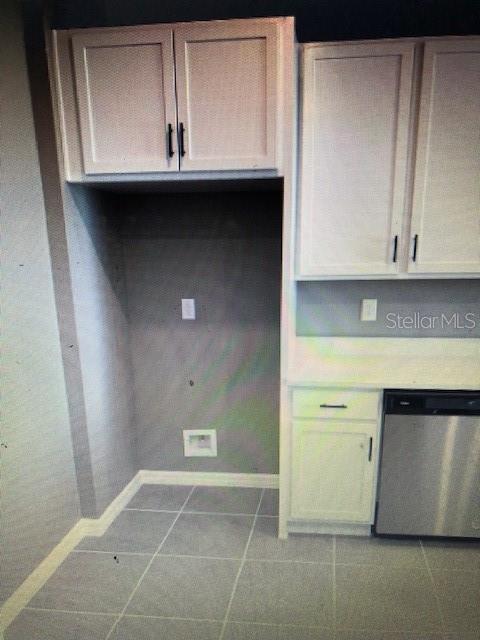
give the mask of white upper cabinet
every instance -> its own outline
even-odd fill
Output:
[[[84,169],[86,174],[144,172],[178,170],[178,165],[174,152],[176,120],[172,29],[165,26],[138,30],[99,30],[79,32],[72,35],[72,45],[75,81]]]
[[[292,111],[294,55],[293,18],[262,18],[256,19],[57,31],[53,34],[56,89],[60,128],[67,179],[73,181],[95,181],[95,176],[160,172],[247,170],[274,170],[281,176],[285,110]]]
[[[409,270],[413,273],[480,273],[480,39],[430,41],[425,45],[417,150]]]
[[[188,24],[175,28],[176,79],[177,87],[179,132],[184,139],[184,154],[181,160],[181,169],[196,170],[211,170],[276,168],[277,77],[279,25],[276,21],[241,21]]]
[[[398,272],[401,244],[402,220],[406,205],[406,183],[414,50],[414,44],[405,42],[374,42],[366,44],[322,45],[308,46],[304,50],[301,143],[299,228],[297,250],[297,278],[321,278],[325,276],[352,276],[366,274],[394,274]]]

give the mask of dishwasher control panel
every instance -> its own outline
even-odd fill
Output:
[[[389,414],[444,415],[480,415],[480,392],[419,392],[389,391],[385,394],[384,413]]]

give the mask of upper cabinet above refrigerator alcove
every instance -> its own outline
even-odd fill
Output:
[[[224,172],[269,176],[282,175],[284,111],[293,105],[293,79],[294,35],[292,18],[253,19],[60,31],[53,32],[53,57],[58,109],[66,178],[73,182],[98,180],[102,176],[118,175],[124,180],[133,175],[152,174],[158,179],[178,179],[183,173]]]

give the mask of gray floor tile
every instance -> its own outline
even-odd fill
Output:
[[[78,544],[77,549],[116,552],[137,552],[154,553],[165,536],[177,514],[171,513],[132,511],[122,511],[102,537],[86,537]]]
[[[225,631],[224,640],[334,640],[334,634],[333,630],[329,630],[309,627],[285,626],[277,626],[253,624],[233,623],[229,623]]]
[[[218,640],[222,624],[221,622],[175,620],[134,617],[124,617],[117,626],[112,638],[112,640]]]
[[[196,487],[185,507],[185,511],[225,513],[255,514],[257,509],[261,494],[262,489],[250,488],[224,487]]]
[[[327,627],[333,627],[333,567],[328,565],[289,563],[268,563],[247,561],[242,570],[233,601],[230,616],[230,621],[240,621]]]
[[[87,553],[72,553],[62,564],[53,575],[34,597],[29,604],[33,607],[67,610],[116,613],[121,611],[150,560],[148,556],[119,555],[117,563],[110,554]]]
[[[229,560],[194,558],[185,558],[162,556],[155,559],[135,594],[127,610],[127,614],[132,614],[217,620],[223,620],[239,565],[238,560]]]
[[[444,616],[446,631],[451,632],[479,632],[480,628],[480,572],[471,572],[467,573],[439,571],[432,571],[437,593],[440,599],[442,611]]]
[[[479,631],[473,632],[468,632],[448,633],[444,635],[444,640],[478,640],[479,636]]]
[[[278,529],[277,519],[273,518],[258,517],[246,556],[251,559],[258,559],[284,561],[303,561],[327,563],[333,563],[333,540],[332,536],[296,535],[290,534],[287,540],[280,540],[277,533]]]
[[[5,632],[5,640],[104,640],[116,617],[116,616],[37,611],[24,609]]]
[[[359,537],[337,536],[336,541],[336,563],[384,565],[401,569],[407,567],[424,569],[425,563],[420,542],[416,540]]]
[[[338,628],[406,632],[434,632],[440,629],[441,621],[431,581],[427,571],[410,568],[399,569],[383,566],[370,566],[336,565],[336,607]]]
[[[143,485],[129,503],[127,508],[167,510],[180,510],[188,496],[192,488],[191,486],[167,485]]]
[[[480,571],[480,542],[470,542],[448,541],[422,541],[429,565],[433,570]]]
[[[161,554],[179,554],[229,558],[242,558],[253,523],[253,516],[218,515],[190,514],[182,514],[177,521],[161,549]]]
[[[278,489],[265,489],[260,505],[259,514],[262,515],[277,516],[279,512],[279,493]]]

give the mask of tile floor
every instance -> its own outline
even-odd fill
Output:
[[[480,639],[480,544],[312,536],[291,536],[287,542],[277,539],[277,491],[252,489],[161,486],[144,486],[101,538],[85,538],[6,631],[5,640],[473,640]]]

